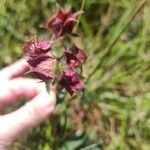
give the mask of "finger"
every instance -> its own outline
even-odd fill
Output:
[[[30,79],[21,78],[17,78],[7,82],[5,80],[4,84],[1,84],[0,87],[0,110],[1,110],[7,105],[13,103],[19,99],[20,97],[25,96],[31,98],[33,97],[41,91],[44,91],[45,90],[45,86],[44,83],[39,83],[38,81],[40,80]]]
[[[5,68],[0,71],[0,79],[4,80],[5,79],[11,79],[22,75],[29,70],[29,66],[27,62],[25,61],[27,60],[21,59],[19,60],[13,64]]]
[[[19,136],[24,133],[29,129],[30,129],[39,124],[42,122],[53,113],[56,102],[56,94],[55,90],[51,90],[50,95],[46,92],[42,92],[35,97],[32,101],[30,101],[18,110],[10,114],[2,116],[0,119],[0,140],[7,140],[12,141],[16,139]]]

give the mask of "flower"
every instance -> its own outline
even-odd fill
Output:
[[[44,55],[45,56],[41,56],[34,58],[30,59],[26,62],[28,62],[30,66],[30,72],[34,74],[37,77],[43,81],[50,80],[54,78],[54,72],[53,72],[55,65],[56,60],[53,57]]]
[[[76,23],[76,19],[79,13],[73,13],[69,10],[59,9],[56,13],[48,23],[48,28],[50,28],[57,37],[65,35],[67,33],[71,33],[74,25]]]
[[[24,46],[25,55],[30,58],[30,57],[33,58],[46,53],[50,50],[51,50],[51,43],[53,42],[45,41],[28,41],[30,42],[26,42]]]
[[[68,66],[72,68],[76,67],[80,65],[85,62],[86,57],[85,52],[84,54],[83,50],[79,49],[79,48],[75,46],[73,47],[67,51],[64,52],[64,56],[67,64],[68,64]]]
[[[73,93],[81,90],[85,87],[84,86],[83,82],[79,80],[78,74],[74,72],[70,67],[69,69],[66,69],[68,70],[62,72],[60,82],[59,82],[61,89],[66,89],[67,92],[71,95],[73,95]]]

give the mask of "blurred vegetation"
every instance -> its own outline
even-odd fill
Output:
[[[108,150],[146,150],[150,149],[150,65],[150,14],[150,0],[61,0],[0,0],[0,67],[3,67],[22,57],[22,44],[27,38],[29,34],[34,34],[38,35],[51,33],[47,33],[43,27],[46,22],[52,15],[58,4],[63,7],[69,7],[75,10],[80,10],[82,3],[84,12],[81,16],[78,31],[82,38],[75,38],[74,42],[83,47],[89,58],[84,65],[83,70],[83,76],[85,77],[86,87],[84,94],[71,98],[60,93],[58,98],[59,102],[56,109],[56,115],[14,143],[14,149],[29,150],[49,150],[53,149],[70,150],[97,150],[101,149]]]

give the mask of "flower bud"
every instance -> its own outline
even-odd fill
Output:
[[[68,66],[72,68],[80,66],[85,61],[86,57],[85,52],[84,54],[83,50],[79,49],[78,47],[74,46],[74,47],[70,49],[65,51],[64,54],[65,59]]]
[[[83,82],[79,80],[79,78],[78,74],[74,72],[71,68],[68,69],[62,72],[60,82],[59,82],[61,89],[66,89],[67,92],[71,95],[73,95],[74,92],[81,91],[84,87],[84,86]]]
[[[57,59],[52,58],[54,57],[43,55],[45,56],[40,56],[29,60],[27,61],[29,64],[31,68],[31,70],[30,71],[37,77],[43,81],[50,80],[54,78],[54,73],[53,71],[55,66],[56,60]]]
[[[50,28],[56,36],[57,37],[59,37],[65,35],[66,33],[70,34],[71,33],[75,23],[76,23],[77,19],[76,21],[78,14],[79,13],[73,13],[69,10],[59,9],[56,13],[48,23],[48,28]]]

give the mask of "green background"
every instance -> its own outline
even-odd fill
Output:
[[[80,10],[82,3],[84,12],[81,17],[77,32],[80,34],[81,38],[75,38],[74,42],[78,45],[82,46],[88,57],[86,62],[83,67],[83,74],[86,87],[84,94],[72,98],[59,94],[59,98],[60,102],[57,106],[56,111],[56,115],[29,133],[25,135],[16,141],[13,146],[15,150],[48,150],[52,149],[73,150],[96,150],[100,149],[113,150],[146,150],[150,149],[150,81],[150,4],[150,0],[62,0],[0,0],[0,66],[1,68],[15,61],[23,56],[22,46],[30,34],[41,35],[51,35],[51,31],[46,31],[43,27],[47,21],[59,5],[63,7],[69,7],[76,11]]]

